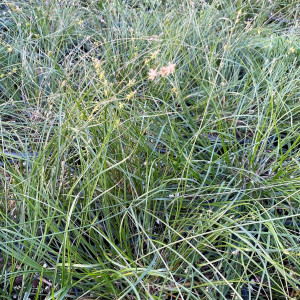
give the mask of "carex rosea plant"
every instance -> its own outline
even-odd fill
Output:
[[[276,0],[146,1],[89,0],[83,1],[5,1],[0,5],[0,118],[1,122],[0,205],[0,299],[296,299],[300,296],[299,205],[300,171],[299,4],[297,0],[282,1]]]

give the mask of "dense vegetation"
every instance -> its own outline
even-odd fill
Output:
[[[123,1],[111,0],[2,1],[0,21],[0,144],[0,299],[299,299],[300,261],[300,143],[299,0],[164,0]]]

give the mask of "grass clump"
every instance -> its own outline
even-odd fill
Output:
[[[300,260],[299,241],[300,220],[299,81],[299,1],[221,1],[34,1],[5,1],[1,4],[0,87],[1,145],[0,196],[0,296],[4,299],[294,299],[299,297]]]

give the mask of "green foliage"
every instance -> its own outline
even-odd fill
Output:
[[[299,297],[300,261],[299,233],[300,229],[300,151],[299,34],[299,1],[244,1],[240,0],[190,1],[32,1],[17,2],[7,1],[1,6],[0,85],[1,149],[0,186],[0,299],[78,299],[213,299],[290,299]],[[32,155],[15,156],[13,152]]]

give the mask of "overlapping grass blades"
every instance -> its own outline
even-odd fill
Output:
[[[0,86],[1,145],[0,234],[0,294],[2,299],[72,299],[88,297],[98,299],[295,299],[299,296],[299,166],[299,108],[299,3],[295,1],[86,1],[5,2],[1,7]],[[150,80],[147,75],[150,69],[158,69],[176,62],[175,73]],[[7,152],[38,153],[28,160],[21,157],[11,160]]]

